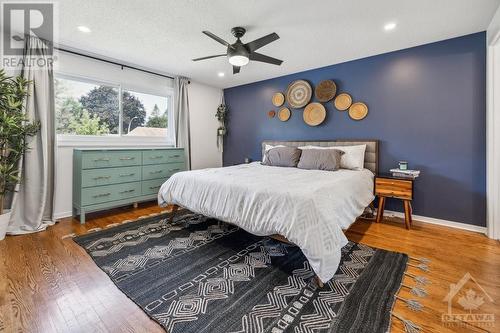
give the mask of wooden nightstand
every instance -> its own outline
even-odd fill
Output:
[[[413,179],[409,179],[397,177],[390,175],[379,175],[375,177],[375,195],[379,196],[379,201],[376,222],[381,222],[383,218],[386,198],[395,198],[403,200],[405,216],[405,224],[407,229],[410,229],[412,222],[412,212],[411,201],[413,198]]]

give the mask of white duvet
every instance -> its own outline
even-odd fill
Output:
[[[245,164],[228,167],[197,170],[176,173],[161,186],[158,196],[159,205],[176,204],[197,213],[237,225],[250,233],[263,236],[277,234],[283,235],[289,240],[299,246],[315,272],[322,281],[326,282],[332,278],[336,271],[340,262],[341,248],[347,244],[347,239],[342,230],[348,228],[370,203],[374,199],[373,190],[373,173],[368,170],[355,171],[342,169],[337,171],[304,170],[296,168],[274,167],[261,165],[259,161],[249,164]]]

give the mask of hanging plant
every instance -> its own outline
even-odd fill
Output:
[[[227,113],[227,107],[224,102],[224,98],[222,94],[221,99],[221,104],[218,106],[217,111],[215,115],[216,119],[219,121],[220,125],[217,130],[217,146],[220,151],[224,150],[223,149],[223,139],[224,137],[227,133],[226,125]]]

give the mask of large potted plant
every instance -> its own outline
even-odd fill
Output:
[[[28,148],[28,139],[36,134],[40,127],[39,122],[31,122],[27,119],[24,108],[24,101],[28,93],[28,86],[31,83],[20,76],[14,77],[9,77],[2,68],[0,71],[0,240],[2,240],[5,236],[11,212],[5,209],[5,203],[6,195],[13,192],[20,179],[20,160]]]

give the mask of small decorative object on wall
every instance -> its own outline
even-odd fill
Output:
[[[352,103],[352,98],[349,94],[345,93],[341,93],[335,98],[334,103],[335,107],[340,111],[343,111],[348,110]]]
[[[368,112],[368,108],[366,104],[361,102],[356,102],[350,106],[349,111],[348,113],[351,119],[356,120],[361,120],[365,118],[367,116]]]
[[[277,113],[273,110],[272,110],[268,112],[268,117],[270,118],[274,118],[276,114]]]
[[[286,99],[291,108],[301,108],[305,106],[310,100],[312,96],[312,90],[311,86],[307,81],[303,80],[296,80],[291,83],[288,87],[286,95]]]
[[[309,103],[304,110],[303,114],[303,118],[305,123],[311,126],[316,126],[320,124],[325,120],[326,116],[326,111],[324,106],[320,103]]]
[[[219,150],[219,151],[223,151],[223,137],[226,135],[227,131],[225,124],[227,116],[227,107],[226,107],[223,94],[222,93],[221,99],[221,103],[217,109],[216,115],[215,116],[219,122],[220,124],[219,128],[217,130],[217,146]]]
[[[335,82],[331,80],[325,80],[323,81],[322,81],[316,86],[315,91],[315,95],[316,99],[320,102],[327,102],[331,100],[335,96],[337,89]]]
[[[286,121],[290,118],[291,114],[290,110],[287,108],[283,108],[279,110],[278,117],[281,121],[285,122]]]
[[[272,98],[272,104],[277,107],[283,106],[285,99],[284,95],[280,92],[278,92],[274,94]]]

